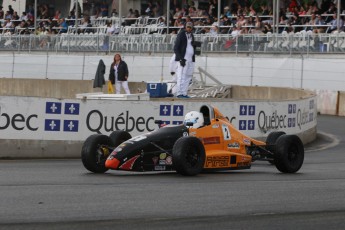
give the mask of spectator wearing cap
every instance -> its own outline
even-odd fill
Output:
[[[194,36],[192,32],[193,28],[193,22],[187,22],[185,28],[180,31],[176,38],[175,44],[174,45],[175,61],[179,62],[176,74],[177,74],[176,95],[177,98],[189,98],[188,93],[188,87],[193,75],[195,62],[195,57]]]
[[[231,7],[227,6],[225,7],[224,8],[224,16],[228,17],[228,18],[232,16],[230,9],[230,8]]]

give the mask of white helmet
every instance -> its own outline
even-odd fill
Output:
[[[187,123],[193,123],[193,128],[198,128],[204,125],[204,121],[203,114],[197,111],[192,111],[188,113],[185,116],[184,120],[184,124],[187,125]]]

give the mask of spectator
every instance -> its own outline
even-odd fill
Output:
[[[324,25],[326,24],[322,16],[320,15],[318,15],[316,16],[315,25]],[[325,31],[325,27],[317,27],[315,28],[314,28],[313,32],[316,33],[324,33]]]
[[[17,11],[14,11],[13,15],[12,16],[12,20],[19,20],[19,15],[18,17]]]
[[[22,14],[20,18],[20,20],[24,20],[24,21],[28,20],[27,13],[26,12],[22,12]]]
[[[221,34],[226,34],[228,33],[230,28],[229,27],[231,26],[231,22],[227,16],[225,15],[224,15],[221,21],[221,26],[225,26],[223,27],[221,27]]]
[[[111,15],[111,17],[117,17],[118,15],[118,13],[116,9],[113,9]]]
[[[209,5],[208,12],[210,16],[215,17],[217,16],[217,0],[210,0],[209,3]]]
[[[12,15],[13,15],[14,11],[11,5],[9,5],[8,8],[9,13]]]
[[[3,28],[9,28],[7,29],[12,28],[13,28],[13,24],[11,20],[9,19],[5,19],[4,25]]]
[[[68,25],[70,26],[74,26],[75,24],[75,20],[76,18],[74,10],[70,11],[68,18],[67,16],[68,20]]]
[[[344,23],[342,18],[339,18],[339,21],[338,21],[336,12],[334,15],[333,13],[333,19],[330,23],[330,25],[331,25],[327,31],[329,33],[331,33],[339,29],[340,30],[342,31],[343,29]]]
[[[236,26],[235,26],[232,28],[231,35],[233,39],[240,35],[241,33],[241,28],[240,28]]]
[[[0,5],[0,20],[4,18],[4,15],[3,6]]]
[[[189,11],[188,9],[189,13],[187,14],[191,17],[197,17],[197,15],[196,8],[194,7],[189,7]]]
[[[108,17],[108,3],[107,5],[106,1],[102,1],[100,8],[101,8],[101,13],[102,17]]]
[[[228,6],[224,7],[224,15],[229,18],[230,16],[231,18],[232,14],[230,10],[230,8],[231,7]]]
[[[116,94],[120,94],[121,92],[121,87],[125,90],[126,94],[130,94],[130,91],[128,87],[128,79],[129,73],[127,63],[123,61],[120,54],[115,54],[113,63],[111,64],[109,76],[109,80],[110,80],[112,84],[115,84],[116,90]]]
[[[175,18],[173,19],[176,19],[183,16],[182,14],[182,10],[181,12],[180,8],[177,7],[175,10],[175,13],[173,17]]]
[[[251,5],[249,9],[250,11],[249,12],[249,16],[256,16],[257,14],[252,5]]]
[[[140,14],[138,10],[134,10],[134,17],[136,18],[140,17]]]
[[[66,33],[67,33],[68,29],[68,25],[65,20],[65,18],[61,18],[59,21],[59,34]]]
[[[25,20],[22,20],[18,26],[16,28],[17,33],[22,34],[27,27],[27,24]]]
[[[57,20],[61,19],[61,12],[62,11],[58,10],[55,12],[54,19]]]
[[[4,18],[5,20],[8,19],[12,20],[12,13],[11,15],[9,11],[6,11]]]

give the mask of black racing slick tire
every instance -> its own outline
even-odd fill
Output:
[[[276,131],[269,133],[269,134],[266,139],[266,149],[271,152],[274,153],[275,153],[276,149],[275,151],[275,145],[278,138],[283,135],[286,134],[285,132],[281,131]],[[274,164],[274,160],[269,160],[269,164],[270,162],[273,166]]]
[[[112,132],[109,136],[112,142],[114,147],[116,147],[120,145],[122,143],[132,138],[132,136],[127,132],[122,130],[119,130]]]
[[[81,158],[82,158],[82,162],[85,168],[90,171],[96,173],[103,173],[107,171],[108,170],[105,166],[105,162],[111,151],[108,147],[113,145],[111,140],[108,136],[104,135],[95,134],[88,137],[84,143],[82,147]]]
[[[304,147],[302,142],[298,136],[294,135],[282,135],[277,139],[276,146],[276,151],[274,154],[274,160],[276,168],[281,172],[286,173],[294,173],[298,171],[302,166],[304,159]]]
[[[193,176],[199,174],[203,169],[205,161],[205,150],[203,145],[198,138],[189,136],[190,137],[182,137],[178,139],[175,143],[173,147],[172,156],[173,165],[175,169],[179,174],[187,176]]]
[[[275,145],[278,138],[283,135],[286,134],[285,132],[281,131],[276,131],[269,133],[269,134],[266,139],[266,145],[267,145],[266,149],[273,153],[275,152],[274,145]]]

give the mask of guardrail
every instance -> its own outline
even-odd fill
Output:
[[[96,28],[94,32],[78,34],[42,35],[4,35],[0,36],[0,51],[7,51],[30,52],[34,51],[61,52],[116,52],[139,53],[143,52],[150,53],[171,52],[176,38],[176,34],[131,34],[109,35],[102,33]],[[220,34],[215,36],[208,34],[195,34],[196,40],[202,41],[202,52],[213,52],[236,53],[246,52],[261,53],[309,54],[312,53],[343,53],[345,50],[345,32],[326,34],[315,34],[310,31],[302,31],[297,33],[289,34],[285,31],[281,34],[275,34],[271,33],[263,34],[245,34],[234,37],[230,34]]]

